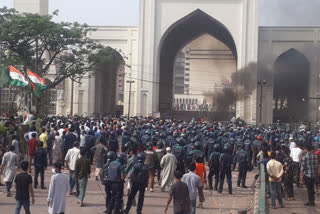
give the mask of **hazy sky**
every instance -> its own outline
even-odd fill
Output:
[[[59,17],[55,20],[60,21],[77,21],[81,23],[86,23],[92,25],[107,25],[136,26],[138,25],[139,5],[139,0],[50,0],[49,11],[59,10]],[[320,0],[260,0],[260,7],[259,21],[261,26],[320,26]],[[0,6],[13,7],[13,0],[0,0]]]

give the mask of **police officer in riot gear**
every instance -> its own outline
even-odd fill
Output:
[[[103,213],[107,213],[108,211],[108,204],[111,198],[111,184],[108,180],[108,170],[110,163],[114,161],[117,157],[115,153],[113,151],[109,151],[106,156],[106,162],[103,167],[102,177],[101,181],[104,186],[105,186],[106,200],[106,211]]]
[[[234,158],[233,159],[233,165],[232,170],[234,171],[236,168],[237,162],[235,156],[236,158],[236,154],[239,150],[240,151],[244,144],[242,140],[242,139],[239,138],[235,143],[235,147],[233,153]]]
[[[236,160],[239,165],[239,171],[237,183],[237,185],[239,188],[241,183],[242,187],[243,188],[247,188],[247,186],[245,184],[248,167],[248,161],[249,159],[248,152],[244,150],[245,145],[242,145],[240,149],[241,150],[236,153]]]
[[[148,184],[148,170],[149,170],[148,166],[144,164],[146,157],[145,153],[139,153],[137,156],[137,162],[133,167],[130,173],[130,179],[132,188],[128,197],[127,205],[125,210],[124,213],[127,214],[129,213],[132,203],[138,191],[139,191],[139,196],[137,208],[137,214],[141,214],[144,200],[145,187],[146,188]]]
[[[195,160],[200,159],[204,162],[204,153],[200,150],[202,149],[201,146],[200,142],[198,140],[196,143],[195,141],[194,148],[191,152],[192,157],[193,161],[197,161]]]
[[[220,181],[219,186],[218,193],[222,193],[224,181],[225,177],[227,177],[228,189],[229,194],[232,194],[232,180],[231,169],[233,160],[232,153],[232,149],[231,145],[227,143],[227,144],[224,145],[222,153],[220,156],[220,164],[221,168],[220,177]]]
[[[112,214],[114,210],[114,214],[120,214],[122,210],[122,204],[123,200],[122,199],[123,195],[124,181],[126,176],[125,172],[126,164],[126,154],[123,153],[119,155],[119,156],[116,160],[110,163],[108,169],[108,176],[107,181],[110,182],[111,190],[111,198],[109,202],[108,207],[107,214]]]
[[[249,136],[247,136],[244,142],[244,152],[245,150],[248,154],[248,170],[251,171],[253,167],[252,164],[253,148],[253,143],[251,141]]]
[[[178,138],[177,143],[176,141],[176,145],[173,146],[172,150],[172,154],[175,155],[175,156],[177,160],[177,170],[178,170],[183,173],[185,173],[184,160],[185,156],[183,146],[182,148],[183,144],[183,140],[184,141],[182,138]]]
[[[214,175],[215,177],[215,179],[214,190],[218,191],[217,190],[219,182],[220,162],[219,161],[221,153],[221,148],[220,144],[215,144],[214,143],[213,150],[209,156],[209,164],[208,162],[209,170],[208,180],[209,182],[209,189],[212,190],[213,190],[213,185],[212,187],[213,181],[212,179]]]

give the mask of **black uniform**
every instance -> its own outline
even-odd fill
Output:
[[[246,188],[245,181],[246,181],[246,177],[248,168],[248,152],[244,151],[245,150],[241,150],[236,153],[236,159],[239,165],[239,170],[237,184],[238,188],[240,185],[241,184],[243,188]]]

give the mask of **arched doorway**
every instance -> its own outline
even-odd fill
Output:
[[[309,83],[310,70],[310,66],[309,62],[305,56],[301,53],[294,49],[290,49],[278,57],[274,64],[274,86],[273,95],[274,99],[273,112],[273,121],[281,120],[279,122],[290,123],[301,122],[305,120],[308,109],[308,105],[301,100],[308,97]]]
[[[159,97],[159,111],[162,113],[171,113],[174,99],[173,94],[174,88],[173,86],[174,78],[173,74],[175,61],[177,56],[182,56],[179,52],[190,42],[203,35],[208,34],[226,46],[228,50],[237,63],[237,53],[236,46],[231,34],[224,25],[209,15],[198,9],[175,23],[166,31],[160,43],[160,74]],[[181,107],[183,109],[191,109],[189,108]]]
[[[95,77],[95,114],[101,116],[101,115],[112,114],[118,116],[123,115],[124,86],[124,61],[121,55],[115,50],[110,47],[106,47],[101,55],[102,57],[99,64],[96,66]]]

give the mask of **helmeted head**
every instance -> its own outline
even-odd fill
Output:
[[[166,134],[163,132],[161,132],[159,136],[161,139],[165,139],[166,138]]]
[[[258,135],[257,138],[258,141],[262,141],[262,136],[260,135]]]
[[[229,144],[225,144],[223,148],[223,153],[225,153],[230,154],[232,151],[231,145]]]
[[[183,146],[185,141],[183,138],[178,138],[177,140],[177,144],[181,146]]]
[[[110,150],[107,154],[107,159],[109,162],[113,162],[112,161],[116,160],[117,156],[115,152],[111,151]]]
[[[148,150],[152,150],[153,145],[152,142],[147,142],[147,146],[146,144]]]
[[[144,162],[146,158],[146,156],[144,152],[141,152],[137,154],[137,159],[139,163],[144,163]]]
[[[123,153],[122,153],[117,157],[119,158],[117,158],[120,163],[125,164],[126,164],[127,160],[127,154]]]
[[[197,141],[196,143],[195,141],[194,147],[196,150],[200,150],[201,149],[201,145],[199,141]]]
[[[215,145],[214,143],[213,150],[216,152],[220,152],[221,150],[221,145],[217,143]]]
[[[113,130],[110,134],[111,137],[115,137],[116,135],[114,131]]]
[[[163,149],[164,147],[164,146],[163,142],[159,141],[157,144],[157,148],[159,149]]]

